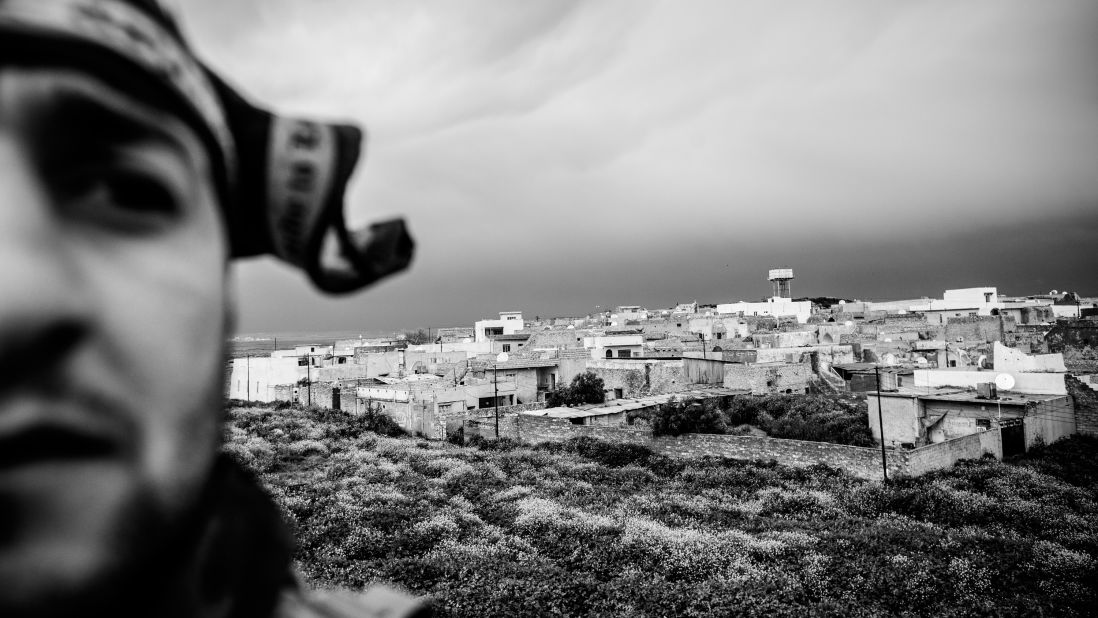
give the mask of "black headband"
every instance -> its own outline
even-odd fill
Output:
[[[344,193],[362,150],[363,134],[358,127],[279,117],[252,104],[195,58],[170,15],[154,0],[0,0],[0,54],[23,53],[22,60],[61,61],[107,78],[122,89],[155,89],[172,101],[172,109],[191,124],[205,140],[215,162],[234,257],[271,254],[305,270],[319,289],[333,293],[354,291],[408,267],[414,247],[401,219],[379,223],[362,230],[348,231],[343,214]]]

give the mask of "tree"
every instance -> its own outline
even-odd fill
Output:
[[[680,400],[673,398],[666,403],[660,406],[650,421],[654,435],[667,435],[676,436],[686,433],[697,433],[720,434],[726,433],[727,429],[723,415],[714,401],[710,400],[703,403],[691,398]]]
[[[404,334],[405,339],[409,345],[422,345],[432,343],[429,332],[422,329],[414,331],[406,331]]]
[[[556,407],[603,403],[605,401],[604,380],[591,372],[585,372],[574,377],[570,386],[562,387],[550,392],[547,397],[547,406]]]

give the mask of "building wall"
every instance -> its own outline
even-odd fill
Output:
[[[805,346],[815,346],[818,341],[816,331],[798,331],[794,332],[764,333],[756,333],[751,336],[756,348],[797,348]]]
[[[809,365],[803,364],[759,365],[726,364],[723,386],[730,389],[747,390],[756,395],[772,393],[805,393],[814,374]]]
[[[996,341],[993,349],[994,365],[995,371],[1028,372],[1066,372],[1063,354],[1027,355],[1015,349],[1004,346]]]
[[[812,302],[797,302],[783,298],[771,298],[762,303],[748,303],[744,302],[718,305],[716,310],[718,314],[740,314],[751,317],[760,316],[770,316],[774,317],[791,316],[796,318],[799,323],[806,323],[812,312]]]
[[[867,398],[867,420],[874,439],[880,443],[881,437],[881,419],[884,424],[885,445],[890,446],[898,446],[902,444],[918,445],[926,440],[920,420],[920,404],[918,398],[910,397],[884,395],[880,397],[881,415],[878,414],[878,397],[872,395]]]
[[[960,339],[966,342],[986,342],[999,341],[1007,345],[1013,344],[1014,335],[1017,325],[1012,317],[981,316],[973,317],[950,318],[947,323],[935,329],[933,338],[940,339],[953,343]]]
[[[983,431],[960,438],[927,446],[905,452],[906,473],[911,476],[918,476],[934,470],[948,468],[961,459],[978,459],[989,453],[1002,460],[1002,443],[1001,434],[998,430]]]
[[[1077,378],[1068,375],[1067,382],[1068,393],[1072,397],[1076,420],[1076,429],[1078,433],[1087,435],[1098,436],[1098,392]]]
[[[259,402],[268,402],[277,401],[274,387],[280,385],[293,384],[306,377],[306,367],[299,367],[297,357],[254,357],[254,358],[233,359],[229,380],[228,395],[230,399],[249,400]]]
[[[1098,320],[1068,320],[1058,321],[1044,337],[1051,353],[1064,352],[1070,348],[1080,349],[1085,347],[1098,348]]]
[[[690,387],[691,383],[686,374],[684,360],[652,361],[594,360],[587,363],[587,370],[602,378],[607,390],[622,389],[624,398],[634,398],[649,395],[679,392]]]
[[[690,384],[724,385],[725,368],[726,363],[720,361],[691,358],[683,358],[685,375]]]
[[[812,353],[817,353],[820,362],[827,364],[841,364],[858,362],[853,347],[849,345],[819,345],[806,347],[788,348],[773,348],[756,350],[756,361],[761,363],[768,362],[790,362],[794,363],[807,362]]]
[[[485,333],[485,329],[490,328],[503,328],[503,335],[512,335],[524,329],[525,323],[520,315],[509,316],[501,313],[501,319],[495,320],[487,320],[477,321],[474,326],[475,336],[475,342],[485,342],[489,340]]]
[[[1070,396],[1051,401],[1041,402],[1038,406],[1028,409],[1024,420],[1025,428],[1026,445],[1027,449],[1042,443],[1050,444],[1062,438],[1075,434],[1077,430],[1077,422],[1073,404]]]

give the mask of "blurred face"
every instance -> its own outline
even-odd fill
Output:
[[[105,583],[196,501],[217,452],[225,322],[225,269],[227,246],[204,150],[194,133],[173,116],[136,102],[84,73],[59,69],[0,68],[0,600],[0,616],[30,614],[68,599],[103,593]]]

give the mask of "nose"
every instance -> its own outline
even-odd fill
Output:
[[[87,303],[81,298],[79,277],[75,274],[73,258],[67,250],[62,226],[43,179],[16,135],[0,126],[0,392],[33,378],[50,373],[83,338],[89,325]]]

